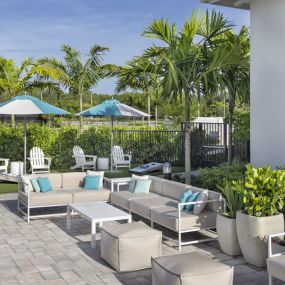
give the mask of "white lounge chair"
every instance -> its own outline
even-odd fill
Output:
[[[30,157],[27,159],[30,161],[32,174],[39,173],[48,173],[50,172],[51,158],[45,157],[44,153],[41,149],[37,147],[33,147],[30,152]]]
[[[76,164],[75,166],[71,167],[71,169],[81,168],[83,172],[86,169],[96,169],[96,166],[97,156],[93,155],[85,155],[81,147],[79,146],[74,146],[73,151],[73,157],[75,158]]]
[[[8,171],[9,159],[1,159],[0,157],[0,174],[8,174]]]
[[[131,162],[132,156],[128,154],[124,154],[122,147],[117,145],[113,147],[112,154],[113,160],[113,164],[116,169],[120,167],[131,167]]]

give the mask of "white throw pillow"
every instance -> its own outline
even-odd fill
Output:
[[[23,175],[25,176],[21,176],[21,181],[23,185],[24,191],[25,193],[29,193],[34,191],[33,187],[30,180],[33,178],[35,178],[35,176],[29,175]]]
[[[87,170],[87,175],[90,176],[100,176],[100,179],[99,188],[103,188],[103,181],[104,175],[104,171],[95,171]]]
[[[198,203],[200,204],[195,204],[193,210],[193,214],[197,215],[201,213],[202,212],[206,205],[206,203]],[[194,202],[204,202],[208,200],[208,191],[202,191],[199,195],[196,201]]]
[[[132,175],[131,180],[129,186],[129,191],[133,193],[134,191],[135,185],[135,181],[139,179],[142,180],[149,180],[149,176],[147,175],[140,176],[133,174]]]

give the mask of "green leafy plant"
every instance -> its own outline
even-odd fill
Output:
[[[235,190],[230,183],[227,183],[225,187],[219,187],[219,188],[221,192],[224,196],[226,200],[226,205],[227,209],[225,213],[224,214],[228,217],[234,219],[236,218],[236,215],[237,211],[243,210],[244,205],[243,203],[243,199],[242,195]]]
[[[276,215],[282,211],[284,206],[285,190],[285,170],[270,170],[270,168],[267,164],[264,168],[255,168],[248,164],[246,166],[247,170],[245,174],[245,179],[242,181],[233,181],[232,185],[235,190],[243,197],[244,208],[247,214],[251,216],[260,217],[264,217]]]

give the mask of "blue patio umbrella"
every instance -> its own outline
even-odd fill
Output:
[[[0,104],[0,115],[7,115],[24,116],[25,120],[24,129],[24,173],[26,173],[26,157],[27,139],[26,132],[27,122],[26,120],[28,116],[35,115],[69,115],[70,113],[64,110],[50,104],[44,102],[32,96],[28,95],[20,95],[10,100]]]
[[[150,116],[148,114],[129,106],[125,104],[121,103],[118,100],[112,99],[108,100],[107,100],[100,104],[93,107],[82,112],[77,114],[77,116],[82,116],[86,117],[95,116],[100,116],[111,117],[111,125],[112,129],[111,136],[111,172],[113,168],[112,150],[113,146],[113,129],[114,117],[146,117]]]

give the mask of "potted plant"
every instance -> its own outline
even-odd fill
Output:
[[[240,255],[241,251],[238,240],[236,226],[236,213],[243,209],[243,205],[242,196],[236,191],[235,191],[230,183],[227,183],[224,188],[219,187],[226,200],[226,212],[217,214],[216,230],[217,228],[218,241],[220,245],[222,251],[227,254],[233,256]]]
[[[233,186],[243,198],[244,210],[237,213],[236,222],[238,239],[244,259],[249,263],[258,267],[266,267],[267,249],[267,244],[266,240],[269,234],[284,232],[284,218],[282,212],[284,204],[285,192],[285,171],[281,170],[270,170],[269,165],[262,168],[254,168],[250,165],[246,165],[247,170],[245,174],[245,178],[243,182],[233,182]]]

